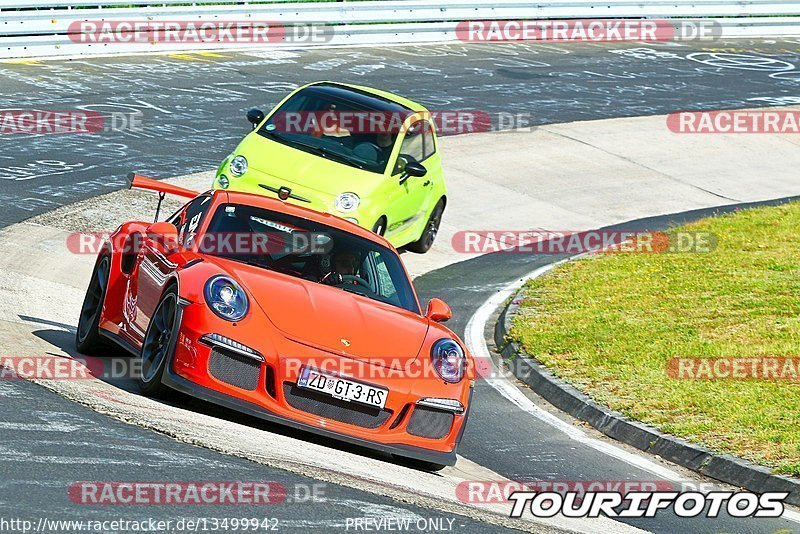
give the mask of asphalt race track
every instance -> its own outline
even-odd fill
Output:
[[[243,112],[250,107],[269,108],[298,84],[324,79],[381,87],[415,99],[433,109],[468,110],[529,115],[531,125],[616,117],[653,115],[691,109],[731,109],[800,103],[800,74],[791,72],[800,62],[800,44],[790,41],[741,40],[710,44],[579,44],[457,45],[293,51],[196,53],[0,64],[0,108],[86,109],[104,113],[137,113],[144,130],[65,136],[5,136],[0,139],[0,228],[73,202],[122,188],[124,174],[132,170],[160,177],[188,174],[214,168],[249,128]],[[324,485],[326,501],[309,503],[301,497],[317,480],[173,440],[152,431],[119,422],[28,382],[0,382],[0,403],[4,413],[0,427],[0,516],[70,518],[264,516],[264,509],[203,507],[201,512],[171,507],[94,507],[71,504],[63,489],[79,480],[270,480],[284,483],[291,493],[286,503],[266,509],[286,529],[346,530],[346,520],[355,516],[453,520],[452,529],[461,532],[502,532],[502,527],[463,516],[436,511],[335,484]],[[628,456],[616,457],[560,433],[556,428],[520,409],[487,384],[479,381],[469,424],[458,454],[511,480],[670,480],[670,476],[704,482],[655,458],[636,464]],[[468,322],[484,301],[500,288],[558,257],[492,254],[421,275],[415,282],[422,300],[439,295],[453,307],[454,318],[448,325],[463,337]],[[632,526],[655,532],[753,532],[800,531],[800,524],[786,520],[680,519],[665,513],[652,520],[625,520]],[[637,228],[655,230],[710,214],[711,210],[637,221]],[[259,427],[249,419],[197,402],[191,410]],[[50,333],[52,345],[70,347],[72,335]],[[521,388],[531,402],[565,420],[528,389]],[[610,441],[586,431],[600,441]]]
[[[533,125],[615,117],[652,115],[692,109],[732,109],[800,102],[797,90],[800,73],[788,71],[800,62],[800,48],[791,41],[770,42],[741,40],[682,47],[674,43],[538,44],[445,45],[299,51],[181,54],[49,61],[40,63],[0,64],[0,109],[61,108],[100,111],[110,122],[112,113],[136,113],[145,131],[63,136],[4,136],[0,153],[0,201],[6,207],[0,215],[0,227],[65,204],[120,188],[127,173],[133,170],[164,177],[214,169],[249,129],[243,113],[251,107],[270,108],[299,84],[328,79],[383,88],[414,99],[434,110],[465,110],[528,115]]]
[[[134,521],[148,518],[177,521],[183,518],[267,518],[280,521],[280,530],[303,532],[312,529],[344,531],[349,517],[390,517],[415,522],[420,520],[437,519],[455,531],[478,534],[486,531],[486,524],[462,516],[436,512],[342,486],[321,483],[314,479],[259,465],[246,460],[178,442],[154,432],[113,420],[90,409],[67,401],[58,395],[31,383],[0,384],[0,401],[3,407],[0,440],[4,455],[0,465],[0,517],[14,517],[37,522],[42,516],[51,520],[108,520],[122,518]],[[201,512],[174,505],[147,506],[145,510],[135,507],[77,505],[68,498],[65,489],[78,481],[97,481],[101,480],[201,482],[211,480],[224,481],[275,482],[283,485],[287,493],[285,501],[279,504],[237,505],[204,505]],[[512,532],[499,526],[491,526],[498,532]]]

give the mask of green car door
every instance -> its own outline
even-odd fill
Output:
[[[435,177],[442,175],[441,161],[436,152],[436,143],[432,124],[427,120],[414,117],[398,141],[393,156],[394,166],[387,184],[391,191],[390,196],[392,220],[388,221],[387,235],[392,236],[399,240],[416,241],[421,234],[433,205],[438,199],[432,196]],[[418,167],[420,164],[425,170],[424,175],[419,176],[409,172],[409,167]]]

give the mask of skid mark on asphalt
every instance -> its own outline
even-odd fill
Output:
[[[22,392],[12,386],[9,382],[5,381],[0,381],[0,397],[17,397],[22,396]]]
[[[142,465],[138,460],[129,460],[105,458],[85,458],[70,456],[51,456],[25,451],[19,451],[8,447],[4,452],[4,461],[14,464],[25,463],[74,465],[84,464],[101,465],[122,465],[135,466]]]
[[[82,427],[79,425],[75,426],[67,423],[58,423],[54,424],[50,423],[42,423],[44,424],[25,422],[0,422],[0,429],[5,430],[11,430],[23,432],[46,432],[69,433]]]
[[[0,463],[7,462],[49,463],[58,464],[90,464],[172,466],[204,466],[210,468],[224,468],[227,464],[145,446],[136,442],[119,441],[119,434],[100,428],[92,421],[68,412],[42,411],[38,410],[20,414],[6,414],[5,419],[19,419],[0,421],[0,430],[14,431],[5,433],[0,441],[4,444],[4,455],[0,459]],[[86,456],[41,454],[43,450],[71,450],[84,452]],[[76,434],[96,436],[95,440],[76,441],[70,437]],[[17,397],[28,397],[32,403],[36,401],[35,397],[26,394],[17,386]],[[113,452],[120,457],[109,457],[109,444],[113,444]],[[6,381],[5,386],[14,387],[12,383]],[[48,436],[44,439],[40,439],[42,435]]]

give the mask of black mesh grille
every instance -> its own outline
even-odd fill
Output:
[[[438,439],[445,437],[450,432],[455,416],[451,413],[437,410],[421,406],[416,406],[407,427],[407,432],[412,435],[425,438]]]
[[[375,408],[345,401],[303,389],[290,382],[285,382],[283,389],[286,400],[291,407],[329,419],[365,428],[375,429],[381,426],[388,420],[392,413],[388,410]]]
[[[233,353],[225,352],[221,352],[215,348],[211,352],[209,360],[209,371],[212,376],[226,383],[245,390],[252,391],[257,389],[261,364],[254,360]]]

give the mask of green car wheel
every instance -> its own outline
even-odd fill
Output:
[[[434,208],[429,218],[424,231],[420,239],[410,244],[406,247],[409,251],[422,254],[427,252],[433,245],[439,230],[445,206],[444,200],[441,198]]]

